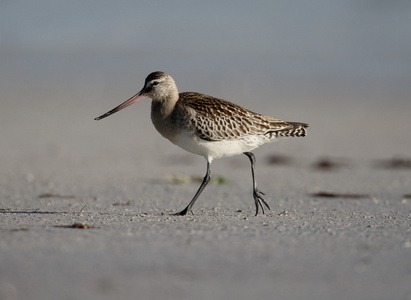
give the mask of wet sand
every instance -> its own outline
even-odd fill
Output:
[[[209,185],[193,207],[194,215],[179,217],[169,215],[184,208],[193,196],[205,171],[205,159],[185,152],[162,138],[150,123],[148,99],[98,123],[92,119],[118,104],[128,96],[116,93],[103,95],[85,91],[18,91],[2,92],[8,100],[1,113],[0,185],[0,299],[325,299],[409,299],[411,295],[411,235],[410,218],[411,206],[410,129],[409,104],[392,107],[385,105],[374,106],[371,99],[366,99],[358,106],[339,107],[306,103],[299,107],[259,102],[236,102],[250,109],[290,121],[310,123],[309,136],[264,146],[256,151],[258,183],[272,209],[268,214],[255,217],[249,161],[245,156],[214,160],[211,173],[221,179]]]

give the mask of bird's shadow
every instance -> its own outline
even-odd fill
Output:
[[[20,210],[4,209],[0,209],[0,213],[5,214],[61,214],[66,212],[47,211],[31,210]]]

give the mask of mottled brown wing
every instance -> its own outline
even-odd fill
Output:
[[[180,100],[184,105],[193,109],[196,113],[192,120],[193,124],[196,129],[198,134],[201,138],[206,140],[215,141],[227,139],[231,139],[253,135],[266,135],[269,139],[273,134],[276,136],[275,132],[286,132],[293,128],[292,124],[276,119],[255,113],[250,111],[230,102],[224,100],[201,94],[188,92],[180,94]]]

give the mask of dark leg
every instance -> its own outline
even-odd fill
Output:
[[[250,159],[251,165],[252,176],[253,184],[253,195],[255,203],[256,209],[256,217],[258,214],[259,207],[260,205],[263,214],[265,213],[264,210],[262,203],[270,210],[269,206],[263,198],[262,195],[266,195],[265,194],[257,189],[257,185],[254,172],[255,162],[255,157],[253,153],[249,152],[244,152],[245,155]]]
[[[188,211],[192,212],[191,209],[198,197],[201,193],[208,183],[210,179],[210,164],[207,160],[207,169],[206,174],[198,190],[193,198],[190,202],[187,207],[180,212],[173,214],[181,216],[186,215]]]

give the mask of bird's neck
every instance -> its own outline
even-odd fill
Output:
[[[152,116],[156,119],[164,119],[170,116],[170,115],[173,111],[179,98],[179,95],[177,90],[163,96],[157,97],[152,100],[151,110]]]
[[[178,94],[174,95],[169,94],[166,98],[156,98],[152,100],[151,111],[151,118],[154,125],[157,130],[160,134],[174,143],[174,138],[178,129],[175,125],[173,121],[173,117],[175,114],[176,105],[179,98]]]

